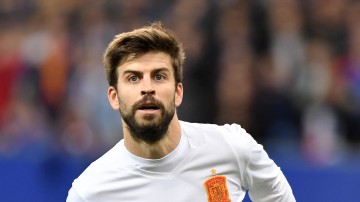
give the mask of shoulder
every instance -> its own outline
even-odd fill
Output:
[[[181,125],[184,132],[188,137],[190,139],[197,139],[197,141],[202,140],[201,142],[218,142],[216,143],[224,142],[228,145],[236,148],[242,150],[246,150],[250,145],[254,143],[254,140],[251,135],[247,133],[245,129],[243,129],[240,125],[236,124],[227,124],[223,125],[211,124],[196,123],[192,123],[181,121]]]
[[[195,130],[199,131],[210,132],[235,132],[237,131],[240,132],[245,130],[241,128],[240,125],[236,124],[229,124],[221,125],[205,123],[194,123],[182,121],[180,121],[182,128]]]
[[[98,188],[102,186],[99,185],[109,184],[115,177],[119,178],[122,175],[126,176],[125,172],[121,172],[126,165],[126,161],[122,153],[122,148],[121,150],[122,140],[106,153],[88,166],[78,178],[74,180],[72,185],[72,189],[75,189],[81,197],[86,198],[99,191]]]
[[[211,124],[197,123],[193,123],[181,121],[181,124],[182,128],[185,132],[198,134],[199,133],[208,136],[218,136],[224,138],[243,138],[250,135],[239,125],[237,124],[227,124],[223,125]]]
[[[113,161],[119,158],[121,158],[122,153],[123,141],[120,141],[112,148],[99,158],[90,164],[89,167],[79,176],[85,175],[88,173],[100,173],[106,170],[111,169],[119,165],[119,164],[115,163],[118,161]]]

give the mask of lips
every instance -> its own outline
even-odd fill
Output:
[[[157,110],[161,108],[159,107],[154,103],[143,103],[145,104],[141,104],[138,108],[140,110]]]
[[[153,96],[149,95],[144,95],[144,97],[142,99],[135,103],[133,109],[135,114],[135,111],[140,111],[143,113],[149,114],[156,113],[159,111],[163,111],[164,109],[164,107],[162,103],[154,98]]]

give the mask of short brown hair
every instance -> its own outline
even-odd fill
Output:
[[[110,86],[116,87],[118,78],[117,67],[129,60],[142,55],[143,54],[154,51],[160,51],[169,54],[172,60],[176,84],[182,82],[183,63],[185,58],[184,47],[171,31],[164,28],[161,22],[156,22],[149,25],[132,31],[119,34],[110,42],[104,54],[104,61],[107,79]]]

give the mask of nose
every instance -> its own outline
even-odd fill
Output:
[[[155,91],[153,90],[144,90],[140,92],[142,93],[141,94],[142,96],[147,95],[155,95]]]
[[[141,81],[141,94],[142,96],[147,95],[153,95],[151,96],[155,95],[155,88],[154,90],[153,85],[152,81],[153,82],[150,75],[145,75]]]
[[[141,93],[142,97],[144,95],[153,95],[155,94],[155,90],[153,88],[151,79],[144,78],[142,81],[142,85],[143,83]]]

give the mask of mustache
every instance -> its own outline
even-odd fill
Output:
[[[153,106],[158,108],[162,110],[165,108],[161,101],[158,100],[151,95],[147,95],[149,94],[145,95],[144,95],[141,100],[137,101],[133,106],[133,109],[134,111],[144,106]]]

